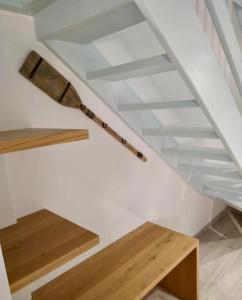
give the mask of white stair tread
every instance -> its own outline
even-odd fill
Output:
[[[113,81],[126,79],[130,78],[139,77],[159,73],[172,71],[177,70],[166,54],[156,56],[123,64],[104,69],[91,71],[87,72],[86,77],[87,80],[102,80]]]
[[[196,100],[179,100],[177,101],[168,101],[156,102],[144,103],[124,104],[119,105],[119,111],[128,111],[147,110],[151,110],[170,109],[180,109],[193,108],[198,107],[198,102],[197,104]]]
[[[232,160],[231,159],[225,150],[221,149],[209,148],[205,148],[189,146],[177,145],[179,146],[163,148],[162,153],[166,154],[182,156],[189,157],[195,157],[199,158],[215,160],[222,161],[226,161],[230,162]]]
[[[216,133],[213,128],[207,127],[165,127],[163,128],[155,128],[143,129],[142,132],[143,135],[156,136],[167,136],[182,137],[201,138],[214,139],[218,139],[218,137]]]

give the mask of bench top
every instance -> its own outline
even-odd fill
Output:
[[[154,287],[173,269],[189,254],[198,246],[198,240],[167,229],[154,224],[147,222],[99,252],[85,261],[66,272],[33,293],[33,300],[92,300],[96,299],[101,300],[129,300],[140,299],[144,296]]]

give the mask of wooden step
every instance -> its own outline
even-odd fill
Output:
[[[16,224],[0,230],[0,244],[1,244],[11,291],[14,292],[25,286],[65,263],[99,243],[99,237],[95,234],[47,210],[42,210],[18,219]]]
[[[34,148],[39,147],[50,145],[65,143],[71,142],[79,140],[88,139],[88,130],[84,129],[58,129],[36,128],[28,128],[24,129],[5,131],[0,131],[0,154],[12,152]]]
[[[95,299],[106,300],[129,300],[140,299],[159,283],[164,288],[178,295],[183,299],[198,299],[197,272],[197,254],[198,240],[172,231],[151,223],[146,223],[101,251],[36,291],[32,294],[33,300],[91,300]]]

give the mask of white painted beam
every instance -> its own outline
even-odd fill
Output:
[[[202,172],[199,174],[204,175],[210,175],[223,178],[228,178],[232,180],[242,180],[242,178],[238,171],[226,171],[215,169],[209,169],[211,170],[207,170],[201,171],[202,170],[197,170],[198,172]]]
[[[209,171],[205,171],[202,173],[200,174],[207,175],[211,175],[224,178],[228,178],[232,180],[242,180],[242,177],[238,171],[227,171],[211,170],[207,170]]]
[[[205,159],[222,161],[229,162],[231,161],[231,159],[224,149],[205,148],[184,146],[178,145],[179,146],[163,148],[162,151],[163,154],[179,156],[185,157],[189,157]]]
[[[27,12],[24,8],[23,10],[23,7],[19,5],[20,6],[16,5],[17,6],[13,5],[10,5],[12,4],[7,2],[9,1],[6,0],[6,2],[0,3],[0,10],[4,10],[17,13],[22,14],[30,15],[32,13],[28,11]]]
[[[209,163],[189,161],[188,162],[184,162],[180,164],[179,165],[179,169],[185,169],[183,170],[190,169],[196,171],[196,170],[202,174],[202,173],[213,172],[217,173],[218,172],[223,172],[236,171],[236,170],[232,163]]]
[[[94,40],[129,26],[136,24],[145,20],[144,17],[137,7],[134,1],[126,0],[75,0],[70,1],[56,1],[46,8],[38,12],[35,17],[35,21],[37,37],[40,40],[60,39],[66,41],[78,43],[89,43]],[[38,0],[35,2],[43,2],[48,0]]]
[[[202,127],[200,128],[196,127],[192,128],[186,127],[169,127],[165,128],[157,128],[143,129],[142,132],[143,135],[154,136],[166,136],[181,137],[196,138],[217,139],[218,139],[218,137],[215,131],[211,128],[206,128]]]
[[[188,161],[180,163],[179,167],[180,166],[182,168],[187,168],[187,167],[191,168],[195,168],[203,170],[204,169],[212,169],[229,170],[236,170],[236,167],[234,163],[232,162],[227,162],[223,163],[219,162],[203,162],[194,160],[190,161],[188,159]]]
[[[242,211],[242,204],[241,197],[232,193],[226,192],[221,192],[211,189],[207,187],[204,187],[202,191],[202,193],[206,195],[207,196],[224,200],[226,204],[238,210]]]
[[[240,191],[236,191],[236,190],[225,187],[224,188],[222,187],[218,187],[207,184],[205,184],[205,188],[206,187],[219,193],[222,197],[223,193],[232,195],[236,197],[240,197],[242,196],[242,192]]]
[[[206,0],[207,6],[218,34],[221,42],[229,64],[239,91],[240,95],[242,96],[242,60],[241,49],[235,32],[230,14],[225,0]],[[236,4],[240,3],[236,0]]]
[[[222,179],[224,180],[219,180],[213,181],[215,180],[207,181],[207,180],[203,182],[204,184],[205,185],[213,188],[220,189],[229,189],[235,191],[233,192],[238,192],[242,194],[242,188],[240,187],[236,187],[233,185],[237,185],[235,184],[237,183],[230,180],[226,180]],[[237,182],[238,184],[238,181]]]
[[[72,43],[81,44],[85,44],[90,43],[98,39],[139,23],[145,21],[144,17],[139,10],[134,2],[129,2],[107,11],[100,14],[96,13],[95,15],[91,16],[89,14],[88,18],[82,18],[76,23],[50,35],[46,38],[51,39],[60,40]]]
[[[202,191],[202,193],[210,197],[217,198],[221,198],[222,200],[221,193],[222,192],[217,191],[204,187]]]
[[[242,180],[242,177],[236,169],[230,166],[227,167],[222,165],[222,166],[212,164],[208,165],[198,164],[191,164],[188,163],[184,164],[180,164],[178,169],[188,171],[188,170],[193,171],[194,175],[205,176],[214,176],[224,178],[229,178],[232,180]]]
[[[194,108],[198,107],[198,102],[197,104],[196,100],[181,100],[177,101],[168,101],[158,102],[144,103],[124,104],[119,105],[118,110],[121,111],[129,111],[148,110],[152,110],[171,109],[179,109]]]
[[[195,183],[199,183],[199,185],[206,183],[210,184],[209,185],[217,188],[222,187],[228,187],[235,190],[240,191],[240,189],[242,193],[242,188],[241,186],[242,180],[241,178],[237,178],[235,179],[231,177],[227,177],[220,174],[202,174],[194,173],[196,174],[191,173]]]
[[[236,2],[232,0],[226,0],[226,2],[231,19],[232,23],[237,39],[239,42],[240,45],[241,34],[242,34],[241,30],[242,28],[240,22],[239,14],[240,8]]]
[[[40,0],[42,1],[36,0],[22,0],[24,9],[25,8],[32,12],[33,15],[37,14],[40,11],[55,1],[57,0]]]
[[[228,190],[214,189],[210,187],[206,186],[204,186],[202,190],[202,193],[204,193],[213,197],[219,198],[223,199],[227,201],[236,201],[241,202],[240,198],[241,198],[241,195],[232,191]],[[242,206],[241,207],[242,209]]]
[[[89,80],[101,80],[114,81],[126,79],[131,78],[144,76],[152,74],[159,73],[167,72],[177,70],[166,54],[161,55],[132,62],[99,70],[91,71],[87,72],[86,79]]]
[[[157,38],[172,61],[176,66],[178,71],[182,76],[191,92],[196,99],[206,115],[213,128],[215,128],[224,146],[228,151],[229,155],[224,155],[220,160],[230,160],[230,156],[238,166],[242,175],[242,119],[240,113],[215,56],[193,6],[192,1],[170,0],[163,1],[157,0],[134,0],[146,18],[150,26]]]
[[[236,183],[232,185],[234,186],[232,187],[242,189],[242,180],[235,182]]]

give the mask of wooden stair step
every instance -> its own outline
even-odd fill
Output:
[[[27,128],[25,129],[14,130],[6,131],[0,131],[0,154],[29,149],[44,146],[65,143],[86,139],[90,136],[88,134],[88,130],[84,129],[59,129],[37,128]]]
[[[55,279],[36,291],[32,294],[33,300],[91,300],[96,299],[115,300],[119,300],[123,299],[128,300],[140,299],[143,297],[162,280],[190,254],[195,254],[195,262],[197,262],[197,253],[198,241],[193,238],[185,236],[154,224],[148,222],[138,228],[107,247],[85,261]],[[182,270],[183,274],[182,279],[189,281],[189,292],[194,296],[186,299],[199,299],[193,294],[197,294],[197,274],[192,272],[192,263],[189,259],[189,270],[186,274],[184,267]],[[164,283],[165,287],[169,287],[169,283]],[[185,286],[181,282],[180,287]],[[196,286],[194,289],[193,284]],[[176,285],[179,285],[177,281]]]
[[[3,255],[10,286],[11,292],[15,292],[25,286],[65,263],[99,243],[99,237],[95,234],[57,215],[47,210],[42,210],[18,219],[16,224],[0,230],[0,243],[2,247]]]

